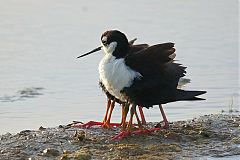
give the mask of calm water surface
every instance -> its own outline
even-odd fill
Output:
[[[153,44],[171,41],[176,43],[177,59],[187,67],[187,78],[191,78],[191,84],[187,85],[184,89],[205,90],[209,92],[203,96],[207,101],[195,102],[184,102],[172,103],[165,105],[165,110],[170,121],[183,120],[211,113],[219,113],[223,110],[228,111],[231,105],[234,109],[239,110],[238,30],[238,5],[236,0],[229,1],[223,0],[189,0],[182,2],[177,0],[167,1],[154,0],[150,1],[86,1],[74,0],[70,1],[62,0],[41,1],[23,0],[0,0],[0,129],[0,133],[11,132],[17,132],[24,129],[35,129],[41,126],[56,126],[61,123],[65,124],[74,120],[86,121],[93,120],[102,120],[105,110],[106,97],[98,86],[98,64],[103,54],[100,52],[82,59],[76,59],[77,56],[98,46],[102,32],[109,29],[118,29],[126,33],[129,39],[138,38],[137,42]],[[160,121],[158,107],[145,111],[147,121]],[[114,121],[120,121],[120,107],[116,107],[113,117]]]

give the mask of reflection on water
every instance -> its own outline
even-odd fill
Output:
[[[12,102],[24,100],[28,98],[34,98],[40,95],[43,95],[43,93],[41,93],[41,90],[45,89],[41,87],[32,87],[30,88],[25,88],[18,91],[15,94],[11,95],[5,95],[1,97],[0,98],[0,103],[3,102]]]
[[[15,132],[25,129],[32,129],[42,126],[55,126],[61,123],[65,124],[73,120],[87,121],[92,120],[102,120],[105,109],[106,97],[99,88],[97,67],[102,56],[100,52],[80,60],[76,59],[77,56],[99,45],[101,33],[108,29],[119,29],[128,35],[129,39],[137,38],[136,43],[146,43],[153,44],[172,41],[176,43],[178,61],[187,67],[187,78],[191,79],[191,83],[186,85],[183,89],[196,90],[205,90],[209,92],[201,97],[207,101],[195,102],[180,102],[163,105],[170,121],[192,118],[199,115],[227,111],[233,99],[232,108],[239,110],[238,60],[238,26],[237,1],[213,0],[197,0],[184,3],[177,0],[167,1],[154,0],[150,2],[146,1],[106,1],[102,2],[94,1],[80,1],[76,0],[68,1],[58,0],[47,1],[15,0],[11,1],[3,0],[0,3],[0,111],[0,118],[1,134],[8,131]],[[158,106],[148,110],[144,109],[147,121],[161,121]],[[120,121],[120,107],[115,107],[113,121]],[[41,86],[33,89],[32,86]],[[137,9],[132,9],[133,4]]]

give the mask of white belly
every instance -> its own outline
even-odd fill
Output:
[[[126,101],[126,100],[120,92],[124,87],[128,87],[132,85],[134,79],[136,78],[140,78],[141,76],[141,74],[131,69],[128,66],[127,67],[123,58],[117,59],[113,56],[110,54],[106,54],[99,64],[99,68],[100,80],[104,85],[109,93],[124,102]]]

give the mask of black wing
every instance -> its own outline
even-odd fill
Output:
[[[130,54],[136,53],[149,47],[149,45],[147,44],[136,44],[138,45],[134,45],[130,46],[129,53]]]
[[[134,53],[136,54],[129,54],[125,57],[125,61],[126,65],[144,75],[157,71],[162,68],[164,64],[173,60],[170,55],[174,55],[175,54],[174,44],[172,43],[163,43],[165,44],[160,44],[148,47],[145,48],[137,52]]]
[[[147,44],[140,44],[134,45],[134,42],[138,39],[136,38],[132,39],[134,40],[129,41],[129,50],[128,54],[132,54],[140,51],[149,47],[149,45]]]
[[[181,66],[181,64],[175,63],[173,61],[176,55],[175,52],[174,43],[164,43],[162,44],[158,44],[153,46],[147,47],[133,54],[128,54],[125,59],[125,61],[126,65],[130,67],[132,69],[138,72],[143,76],[151,76],[155,74],[159,74],[163,75],[169,78],[167,79],[173,80],[178,82],[181,77],[185,76],[186,70],[185,72],[186,67]]]
[[[134,103],[148,108],[152,106],[152,105],[163,104],[176,101],[193,100],[204,100],[195,96],[197,96],[206,93],[205,91],[185,91],[177,89],[178,82],[181,77],[185,76],[186,70],[185,72],[186,67],[184,67],[180,64],[174,62],[175,54],[174,43],[165,43],[148,47],[133,54],[129,54],[125,59],[125,63],[132,69],[142,74],[142,77],[139,79],[135,79],[133,84],[129,87],[126,87],[121,91],[131,103]]]

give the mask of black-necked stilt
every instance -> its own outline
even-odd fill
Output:
[[[99,85],[103,92],[106,94],[107,98],[107,107],[106,112],[104,117],[103,122],[89,121],[88,123],[82,124],[74,124],[75,127],[91,127],[97,125],[99,125],[103,127],[104,128],[110,128],[114,126],[118,127],[123,125],[123,120],[125,119],[123,116],[124,116],[124,112],[127,112],[127,107],[124,107],[125,103],[121,101],[109,93],[106,89],[106,88],[101,81],[99,81]],[[123,106],[122,107],[122,118],[121,123],[110,123],[111,116],[116,102]],[[129,52],[132,54],[137,52],[149,46],[146,44],[141,44],[133,45],[136,40],[136,38],[130,41],[129,42],[129,47],[131,51]],[[144,124],[146,124],[146,122],[144,114],[141,106],[137,106],[139,107],[139,111],[141,118],[141,122]],[[78,57],[79,58],[89,54],[89,53],[83,55]],[[97,49],[96,49],[92,51],[99,50]]]
[[[79,56],[79,58],[97,51],[103,49],[105,55],[99,65],[100,80],[108,92],[119,100],[128,104],[132,104],[130,118],[127,128],[130,131],[132,127],[132,121],[134,113],[137,117],[136,110],[136,105],[139,105],[148,108],[154,105],[159,105],[162,113],[162,104],[178,101],[201,100],[204,100],[195,96],[197,96],[206,93],[206,91],[187,91],[176,88],[181,77],[185,76],[186,68],[181,65],[174,62],[175,54],[174,43],[166,43],[149,46],[133,54],[131,52],[127,38],[122,32],[115,30],[111,31],[106,31],[101,37],[101,41],[102,45],[99,47],[86,54]],[[138,120],[139,127],[142,127],[140,122]]]

